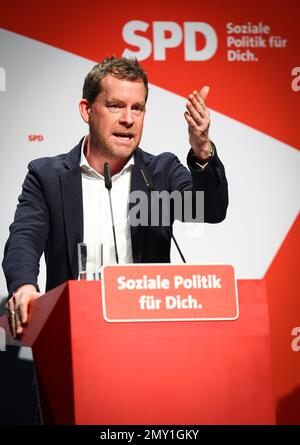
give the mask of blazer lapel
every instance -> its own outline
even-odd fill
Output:
[[[134,165],[132,169],[131,176],[131,187],[130,192],[139,191],[144,191],[149,199],[149,193],[147,189],[140,170],[141,165],[146,166],[148,162],[143,156],[144,152],[138,148],[134,153]],[[133,262],[138,263],[142,262],[143,247],[144,241],[145,231],[145,227],[141,226],[136,226],[132,225],[130,220],[131,239],[132,243],[132,248]],[[130,211],[135,204],[130,202],[129,205],[129,218],[130,216]]]
[[[67,241],[69,261],[72,273],[73,279],[78,279],[78,261],[77,244],[83,241],[83,208],[82,185],[81,174],[79,162],[80,156],[80,150],[81,144],[80,144],[71,151],[69,157],[66,161],[67,170],[66,169],[60,173],[60,179],[62,192],[65,227],[65,233]]]

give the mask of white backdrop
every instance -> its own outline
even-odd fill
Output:
[[[229,183],[230,203],[226,220],[219,225],[176,225],[175,233],[188,262],[207,263],[229,263],[235,265],[237,278],[262,278],[299,211],[300,193],[299,168],[300,164],[299,151],[252,128],[212,110],[211,138],[217,146],[219,155],[225,165]],[[1,117],[0,146],[2,163],[0,185],[0,248],[2,253],[8,234],[8,227],[12,220],[28,162],[37,157],[54,155],[68,151],[75,146],[87,130],[79,115],[78,106],[84,77],[95,62],[91,61],[22,36],[0,29],[0,60],[6,71],[6,92],[0,92],[0,113]],[[168,151],[175,152],[184,164],[188,147],[187,127],[183,114],[185,110],[185,99],[168,91],[150,84],[150,95],[146,114],[144,134],[141,144],[142,148],[153,153]],[[5,279],[1,270],[0,277],[0,295],[6,295]],[[29,134],[43,134],[43,141],[29,142]],[[44,266],[42,266],[39,282],[43,290],[45,278]],[[172,261],[179,262],[178,254],[172,249]]]

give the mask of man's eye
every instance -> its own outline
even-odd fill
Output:
[[[143,107],[141,106],[135,106],[137,107],[133,107],[132,110],[133,111],[137,114],[141,114],[143,111]]]
[[[120,110],[121,108],[122,110],[122,105],[120,104],[108,104],[108,106],[107,106],[110,111],[112,112],[116,112]]]

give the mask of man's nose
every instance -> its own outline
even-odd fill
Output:
[[[132,126],[134,121],[133,122],[133,117],[131,108],[127,107],[124,107],[121,114],[120,119],[120,123],[126,126]]]

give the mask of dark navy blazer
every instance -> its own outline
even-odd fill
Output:
[[[37,285],[40,257],[44,251],[47,268],[47,277],[46,290],[50,290],[69,279],[78,279],[77,244],[83,241],[83,203],[80,164],[81,142],[68,153],[57,156],[38,159],[31,162],[28,166],[28,173],[25,179],[13,222],[10,228],[10,235],[5,247],[3,266],[9,294],[23,283]],[[138,148],[134,153],[134,163],[131,176],[131,191],[140,190],[148,193],[140,171],[141,164],[147,169],[157,190],[175,191],[204,190],[204,222],[216,223],[225,219],[228,200],[227,182],[223,165],[219,159],[216,150],[208,165],[202,171],[196,164],[190,150],[187,160],[190,172],[183,166],[173,153],[163,153],[157,156],[152,155]],[[170,262],[170,250],[172,227],[172,221],[169,227],[147,227],[141,226],[131,227],[133,261],[137,263]]]

